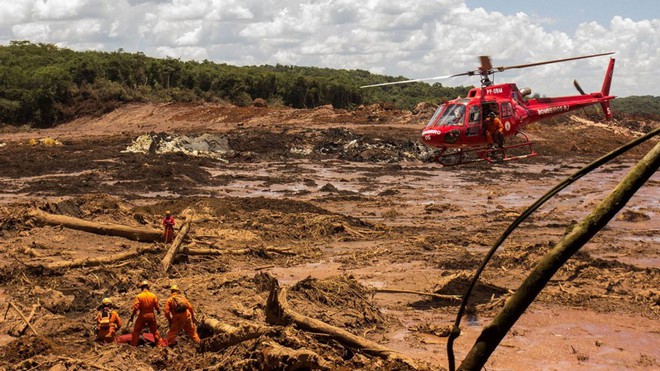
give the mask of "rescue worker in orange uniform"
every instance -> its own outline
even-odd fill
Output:
[[[163,235],[164,241],[165,243],[169,243],[173,241],[174,237],[174,229],[175,221],[173,217],[172,218],[171,213],[170,211],[166,211],[166,215],[162,222],[164,229]]]
[[[499,148],[503,148],[504,140],[504,127],[502,123],[494,112],[491,112],[486,119],[485,125],[486,127],[485,133],[488,144],[496,143]]]
[[[200,339],[197,333],[195,324],[198,323],[191,303],[181,294],[181,291],[177,285],[172,285],[170,289],[171,291],[171,295],[166,302],[164,311],[170,327],[167,336],[167,344],[171,346],[176,342],[176,336],[182,328],[186,333],[196,344],[200,344]]]
[[[150,283],[146,280],[141,282],[139,286],[142,290],[142,292],[136,296],[133,304],[132,313],[129,323],[132,322],[136,314],[138,314],[138,316],[133,329],[132,336],[131,345],[137,346],[140,335],[145,326],[148,326],[151,333],[153,334],[156,345],[160,347],[160,334],[159,334],[155,312],[160,316],[160,309],[157,296],[151,292],[149,290]]]
[[[117,312],[113,310],[114,306],[110,298],[104,298],[99,307],[99,311],[96,317],[97,327],[96,340],[101,343],[112,343],[116,341],[117,333],[121,327],[121,320]]]

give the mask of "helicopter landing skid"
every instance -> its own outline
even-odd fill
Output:
[[[435,159],[444,166],[453,166],[484,161],[491,163],[495,163],[516,160],[538,155],[532,148],[532,142],[528,140],[527,136],[523,133],[517,133],[523,136],[523,142],[508,145],[501,148],[487,146],[483,146],[469,149],[459,149],[449,152],[442,152]]]

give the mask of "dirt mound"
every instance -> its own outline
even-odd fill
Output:
[[[436,285],[435,293],[446,295],[457,295],[462,296],[465,292],[471,280],[471,276],[466,273],[459,273],[443,277]],[[492,298],[500,296],[508,291],[507,289],[487,282],[482,279],[481,278],[473,289],[470,298],[470,303],[477,304],[489,302]]]
[[[351,276],[343,276],[320,280],[310,277],[296,283],[290,290],[292,301],[294,297],[298,299],[304,298],[318,307],[306,310],[312,317],[321,319],[331,324],[344,328],[357,329],[375,325],[383,324],[385,320],[384,315],[373,304],[369,299],[370,290],[359,283]],[[336,315],[328,316],[327,312],[334,312]]]
[[[639,211],[629,210],[624,210],[617,218],[624,221],[631,222],[637,222],[646,221],[651,219],[651,217],[645,213]]]
[[[47,355],[52,351],[54,344],[49,339],[37,336],[25,336],[11,342],[2,348],[2,355],[3,363],[6,363],[16,365],[25,360],[37,355]]]

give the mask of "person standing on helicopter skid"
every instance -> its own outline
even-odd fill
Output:
[[[495,143],[501,149],[504,145],[504,127],[502,123],[497,116],[495,112],[490,112],[486,119],[485,124],[486,129],[484,132],[488,143],[491,144]]]

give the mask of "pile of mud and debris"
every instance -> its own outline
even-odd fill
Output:
[[[223,159],[227,157],[233,157],[234,153],[229,147],[228,138],[211,134],[202,134],[197,136],[189,135],[173,135],[165,133],[159,133],[151,132],[151,133],[140,136],[134,140],[132,144],[126,148],[124,152],[161,154],[168,153],[181,153],[189,156],[200,157],[206,157],[214,159]]]
[[[248,132],[239,130],[224,134],[176,134],[161,132],[153,132],[138,136],[122,153],[165,154],[180,153],[188,156],[201,157],[224,161],[246,159],[283,157],[304,158],[337,158],[350,161],[365,162],[431,161],[438,152],[425,146],[419,142],[403,138],[380,138],[358,133],[342,128],[332,128],[319,130],[303,130],[293,133],[285,131],[278,133],[256,130]]]
[[[383,327],[387,320],[371,301],[368,289],[351,277],[336,277],[320,280],[309,278],[290,287],[288,296],[275,278],[265,273],[250,276],[240,272],[269,264],[285,267],[314,259],[318,251],[295,241],[314,239],[318,241],[360,235],[368,231],[378,231],[378,227],[301,203],[262,199],[183,199],[144,206],[130,206],[113,197],[91,195],[53,203],[36,202],[0,208],[2,238],[11,242],[0,250],[4,263],[0,268],[3,301],[8,305],[0,330],[9,336],[2,340],[0,366],[20,370],[60,368],[65,369],[276,369],[391,368],[410,367],[408,358],[394,356],[358,335],[375,324]],[[111,298],[121,318],[129,318],[139,280],[148,279],[154,283],[153,291],[164,301],[169,285],[176,282],[195,305],[202,343],[198,346],[183,340],[174,348],[153,349],[123,345],[99,346],[94,343],[95,317],[101,298]],[[182,228],[179,232],[183,238],[172,243],[176,254],[173,267],[162,267],[172,247],[161,242],[154,215],[162,214],[166,207],[188,216],[183,223],[191,227],[189,233]],[[267,221],[280,214],[295,213],[307,222],[307,232],[290,235],[274,232],[276,227]],[[245,212],[263,214],[245,224]],[[284,223],[278,223],[280,230],[292,229]],[[130,328],[122,327],[120,333],[130,333]],[[335,312],[330,318],[319,314]],[[180,211],[185,206],[191,215]]]

